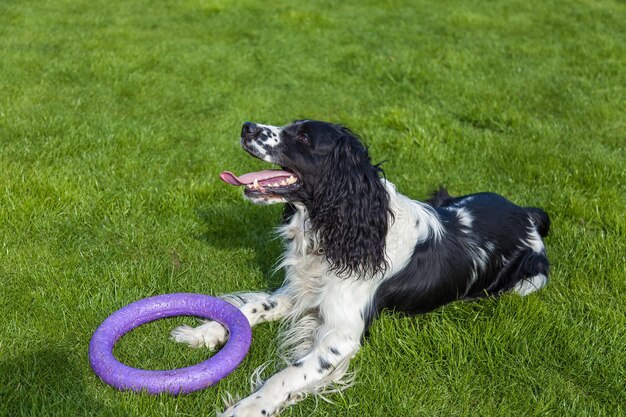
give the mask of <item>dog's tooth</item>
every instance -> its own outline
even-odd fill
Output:
[[[288,184],[286,180],[282,180],[280,183],[281,186],[286,186]]]
[[[258,180],[255,178],[253,182],[253,183],[252,187],[256,189],[257,188],[259,188]]]
[[[289,177],[286,181],[287,184],[292,184],[296,182],[296,179],[293,175]]]

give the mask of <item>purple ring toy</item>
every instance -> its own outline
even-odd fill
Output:
[[[89,358],[92,369],[103,381],[121,390],[145,391],[151,394],[167,392],[171,394],[189,393],[212,385],[229,374],[241,363],[248,352],[251,341],[251,330],[248,320],[237,308],[218,298],[192,293],[175,293],[155,296],[143,299],[130,304],[113,313],[95,331],[89,346]],[[225,346],[209,359],[196,365],[172,370],[148,370],[133,368],[119,362],[113,355],[113,347],[122,336],[140,325],[159,319],[180,315],[187,315],[213,319],[227,327],[229,331],[229,338]]]

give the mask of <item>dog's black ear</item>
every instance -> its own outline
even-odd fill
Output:
[[[340,276],[353,275],[369,276],[384,272],[388,265],[385,256],[385,240],[390,214],[388,194],[379,176],[382,170],[379,166],[371,164],[367,148],[348,129],[342,129],[343,134],[332,152],[322,163],[318,170],[319,174],[313,189],[313,195],[308,208],[313,227],[319,239],[325,254],[335,272]]]

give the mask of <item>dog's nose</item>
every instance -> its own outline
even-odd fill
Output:
[[[242,127],[241,136],[242,138],[249,137],[253,136],[252,137],[257,135],[260,129],[259,128],[255,123],[251,122],[245,122]]]

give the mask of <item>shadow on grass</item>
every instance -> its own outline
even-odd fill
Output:
[[[120,409],[106,408],[102,403],[87,394],[85,388],[86,383],[81,376],[79,365],[72,361],[68,353],[60,349],[45,349],[3,360],[0,364],[0,374],[3,381],[0,387],[0,415],[11,416],[30,416],[53,415],[66,416],[89,415],[117,416],[124,415]]]
[[[252,207],[244,202],[238,204],[218,205],[200,209],[196,213],[205,226],[203,232],[195,237],[196,238],[219,250],[229,249],[235,252],[250,249],[254,252],[254,258],[250,266],[261,270],[268,283],[268,288],[277,288],[282,284],[283,275],[279,273],[273,273],[273,269],[282,251],[282,239],[276,237],[275,230],[281,219],[281,212],[273,207]]]

